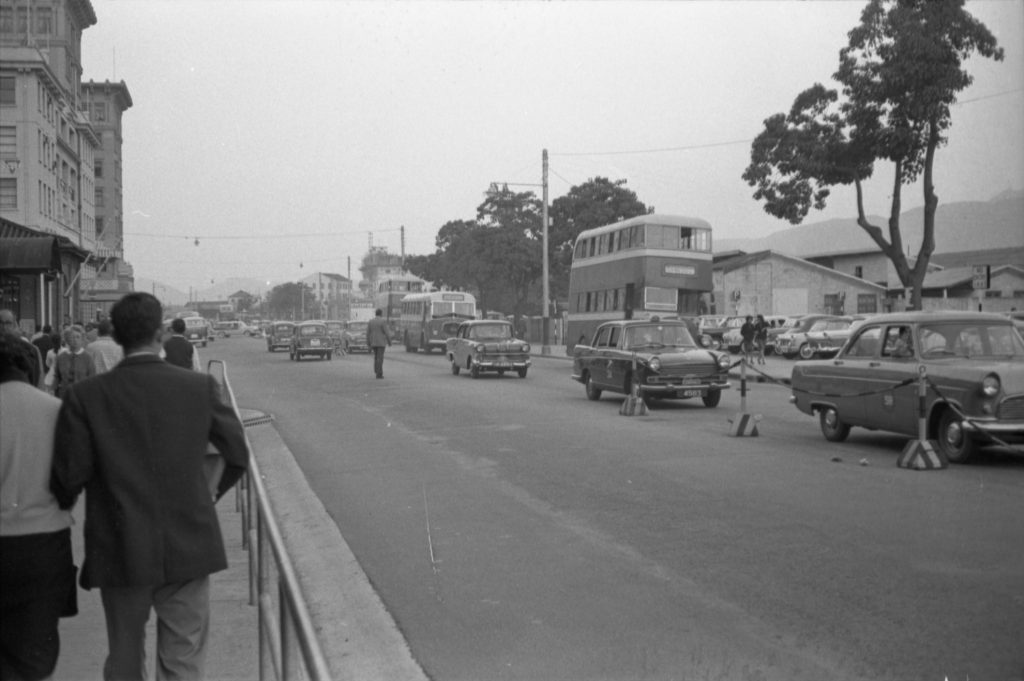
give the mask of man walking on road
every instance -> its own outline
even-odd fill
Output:
[[[375,311],[375,317],[368,323],[367,330],[367,344],[372,350],[374,357],[374,371],[377,379],[383,379],[383,362],[385,346],[391,346],[391,337],[386,322],[382,316],[383,312],[380,308]]]
[[[247,450],[243,428],[232,408],[221,401],[217,384],[211,375],[178,369],[159,358],[162,306],[151,294],[135,292],[124,296],[111,310],[114,335],[126,357],[110,371],[70,385],[58,415],[50,487],[62,508],[70,508],[85,489],[85,553],[80,582],[86,590],[98,586],[106,618],[109,651],[104,667],[104,679],[146,679],[145,635],[151,609],[157,616],[157,679],[203,679],[209,628],[209,575],[227,567],[226,554],[214,502],[234,485],[247,468]],[[226,465],[214,491],[203,464],[209,442],[216,446]]]

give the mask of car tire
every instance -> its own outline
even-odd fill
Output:
[[[805,343],[800,346],[798,353],[799,357],[806,360],[813,358],[815,353],[813,348],[811,347],[809,343]]]
[[[936,441],[939,448],[945,455],[949,462],[958,464],[967,463],[977,454],[978,444],[974,437],[963,429],[963,421],[954,409],[947,407],[940,416]]]
[[[825,439],[831,442],[841,442],[845,440],[849,434],[850,430],[850,425],[842,421],[836,409],[832,407],[828,407],[820,410],[819,415],[820,428]]]
[[[479,365],[474,364],[470,368],[470,373],[473,379],[478,379],[481,373]]]
[[[331,361],[333,356],[333,353],[331,352],[327,352],[325,356],[327,361]]]
[[[702,397],[702,401],[705,407],[710,408],[714,408],[719,405],[721,398],[721,390],[710,390]]]
[[[460,373],[460,367],[453,357],[451,360],[451,371],[453,375],[458,376]]]
[[[517,371],[519,377],[522,378],[526,378],[528,372],[528,368],[526,367],[522,367],[524,368],[519,368]]]
[[[588,399],[592,401],[596,401],[600,399],[603,391],[595,385],[591,376],[588,373],[585,379],[585,392]]]

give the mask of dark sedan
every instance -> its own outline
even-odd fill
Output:
[[[918,436],[920,421],[919,377],[923,371],[927,384],[924,412],[927,438],[934,441],[950,462],[964,463],[977,453],[979,446],[992,442],[1024,442],[1024,340],[1008,318],[1002,315],[970,312],[911,312],[880,315],[865,320],[834,359],[797,362],[792,372],[792,402],[804,413],[817,415],[824,438],[836,442],[846,439],[852,426]]]
[[[607,322],[598,327],[590,344],[577,344],[574,350],[573,379],[584,384],[587,397],[592,400],[598,400],[604,391],[631,394],[635,383],[638,396],[647,401],[664,398],[680,399],[700,398],[707,407],[717,407],[721,397],[721,391],[729,388],[728,375],[731,360],[727,354],[702,348],[694,338],[687,322],[680,320],[660,320],[656,317],[649,320],[624,320]]]

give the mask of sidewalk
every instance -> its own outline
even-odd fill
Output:
[[[211,575],[211,630],[207,662],[207,681],[251,681],[258,678],[258,612],[256,606],[249,606],[248,553],[242,546],[242,516],[235,508],[235,491],[231,490],[217,505],[229,566],[227,570]],[[103,611],[98,590],[78,590],[79,615],[60,621],[61,651],[53,681],[97,681],[102,679],[102,669],[107,650],[107,640]],[[74,512],[75,524],[72,529],[75,562],[80,568],[84,549],[82,537],[83,501],[79,500]],[[146,658],[149,670],[149,679],[154,679],[155,617],[151,617],[148,627]]]

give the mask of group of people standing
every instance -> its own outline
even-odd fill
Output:
[[[202,679],[209,631],[209,575],[228,566],[215,503],[244,474],[248,463],[244,429],[232,407],[223,403],[216,381],[207,373],[181,369],[198,367],[195,349],[162,337],[163,309],[150,293],[128,293],[112,307],[108,324],[97,326],[97,338],[86,346],[84,328],[65,330],[66,350],[42,349],[21,333],[10,310],[0,310],[0,600],[0,678],[33,680],[51,677],[59,655],[59,619],[77,614],[76,573],[71,546],[72,510],[80,494],[85,493],[84,556],[78,580],[83,589],[99,588],[106,621],[108,650],[103,669],[103,679],[146,679],[145,628],[151,610],[157,615],[156,679]],[[218,481],[207,480],[203,462],[211,442],[226,462]],[[44,388],[45,357],[52,353],[52,393]]]
[[[751,315],[747,315],[740,331],[742,341],[741,350],[748,364],[765,364],[765,347],[767,342],[768,330],[773,327],[767,322],[762,314],[757,314],[756,319]]]

